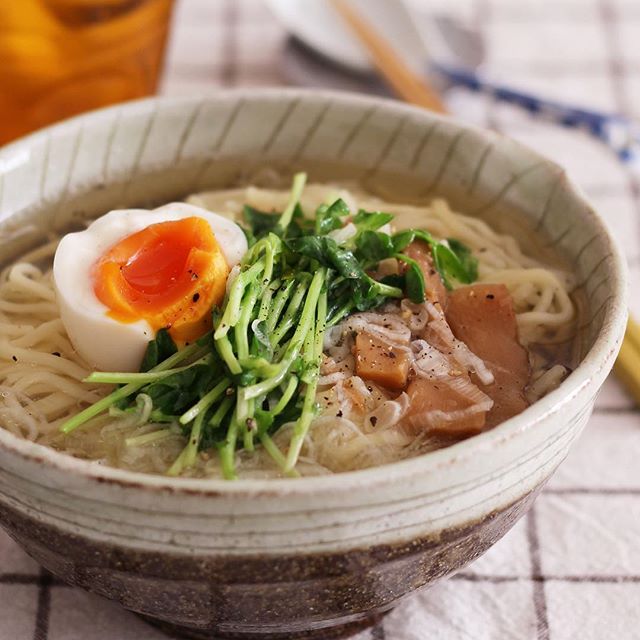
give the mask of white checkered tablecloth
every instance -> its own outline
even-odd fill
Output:
[[[360,640],[513,640],[640,640],[640,414],[613,378],[606,383],[588,428],[529,513],[503,540],[461,574],[405,601],[377,627],[356,637]],[[568,101],[640,117],[640,0],[412,0],[418,4],[455,13],[472,22],[485,38],[488,68],[504,81]],[[287,36],[260,0],[180,0],[177,8],[163,92],[170,95],[196,93],[222,86],[284,85],[291,76],[283,62]],[[457,90],[446,95],[451,108],[460,118],[503,131],[564,164],[609,222],[627,254],[631,273],[632,309],[640,318],[640,176],[634,176],[597,142],[583,134],[537,122],[518,110]],[[21,552],[4,534],[0,534],[0,640],[160,640],[166,636],[112,603],[58,583]]]

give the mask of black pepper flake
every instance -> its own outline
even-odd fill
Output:
[[[14,355],[13,354],[12,359],[15,363],[16,362],[18,361],[17,357]]]
[[[343,417],[343,413],[342,410],[340,410],[336,413],[336,417],[340,417],[339,418]]]
[[[197,292],[195,293],[194,293],[192,297],[192,301],[195,303],[199,300],[200,296],[201,295]]]
[[[494,294],[487,294],[486,297],[487,299],[492,300],[495,298]]]
[[[52,351],[52,355],[57,357],[61,357],[61,353],[57,351],[53,352]]]
[[[375,427],[377,423],[377,417],[373,416],[371,416],[370,421],[371,425]]]
[[[198,278],[198,274],[193,272],[191,274],[191,280],[197,280]]]

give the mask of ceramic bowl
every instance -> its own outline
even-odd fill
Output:
[[[52,231],[58,232],[119,205],[146,205],[178,199],[194,191],[242,182],[265,166],[286,173],[305,167],[313,179],[354,178],[380,193],[390,192],[414,199],[444,194],[461,211],[501,223],[518,213],[571,263],[587,304],[579,331],[580,364],[560,387],[519,415],[481,435],[424,456],[378,468],[318,478],[238,481],[176,479],[131,473],[68,457],[0,430],[0,518],[7,531],[34,558],[62,580],[119,602],[126,608],[199,637],[258,638],[328,638],[348,634],[393,607],[401,598],[458,570],[488,549],[523,515],[585,425],[599,389],[614,361],[626,325],[625,272],[622,260],[600,218],[558,166],[509,139],[394,102],[341,94],[272,90],[222,93],[205,99],[149,100],[94,112],[39,132],[0,150],[0,255],[4,264]]]

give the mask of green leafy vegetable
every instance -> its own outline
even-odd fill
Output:
[[[430,246],[436,268],[447,289],[453,289],[453,280],[463,284],[469,284],[477,280],[477,268],[478,262],[466,245],[455,239],[436,241],[431,234],[422,230],[407,230],[395,234],[392,239],[395,250],[401,252],[416,240],[424,241]]]
[[[447,242],[452,252],[456,255],[461,266],[465,274],[465,278],[463,279],[458,278],[461,283],[469,284],[477,280],[478,276],[478,261],[469,248],[462,242],[454,238],[448,238]]]
[[[258,237],[272,231],[277,227],[279,216],[266,212],[261,211],[249,205],[245,204],[243,208],[243,219],[246,222],[254,237]]]
[[[378,212],[370,212],[360,209],[353,219],[353,222],[356,227],[361,230],[374,230],[374,231],[391,222],[394,218],[393,214]]]
[[[324,235],[333,230],[341,228],[344,224],[343,218],[349,215],[350,212],[348,207],[342,199],[338,199],[332,205],[322,205],[317,209],[315,219],[315,235]]]
[[[162,328],[157,333],[155,339],[150,341],[146,350],[140,369],[143,372],[147,372],[151,369],[177,352],[178,348],[166,329]]]
[[[352,279],[360,278],[365,276],[363,268],[352,252],[342,248],[332,238],[324,236],[305,236],[288,241],[287,245],[292,252],[308,257],[322,265],[334,269],[345,278]]]
[[[435,265],[447,289],[453,289],[452,279],[464,284],[469,284],[477,279],[477,260],[471,254],[470,250],[460,242],[456,242],[456,252],[446,240],[431,247]]]
[[[392,239],[396,252],[401,252],[416,240],[422,240],[432,247],[437,243],[433,237],[428,232],[420,230],[410,229],[409,230],[405,230],[395,234]]]
[[[356,245],[358,253],[364,260],[377,262],[395,255],[396,251],[392,237],[387,234],[370,230],[364,230],[356,237]]]
[[[407,295],[412,302],[417,303],[422,303],[425,299],[425,280],[422,270],[416,261],[402,254],[397,254],[399,259],[403,261],[408,266],[404,275],[405,283],[405,288]]]

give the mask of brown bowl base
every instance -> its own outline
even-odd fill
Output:
[[[295,633],[232,633],[228,633],[197,629],[176,625],[141,614],[136,614],[149,624],[159,629],[175,640],[301,640],[340,640],[348,638],[379,623],[387,612],[337,626]]]

